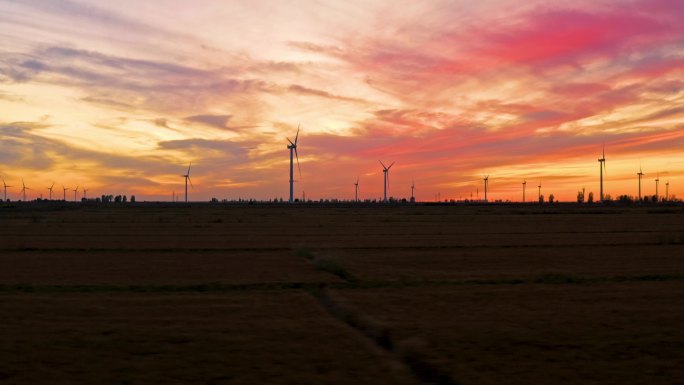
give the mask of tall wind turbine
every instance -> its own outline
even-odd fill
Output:
[[[541,186],[541,182],[540,180],[538,187],[539,191],[538,189],[538,201],[541,202],[541,190],[542,184]]]
[[[604,200],[603,178],[603,174],[605,169],[605,144],[603,147],[602,154],[601,158],[597,159],[600,164],[600,201],[603,202]]]
[[[190,173],[191,163],[190,163],[187,171],[186,174],[182,175],[181,176],[185,178],[185,201],[187,204],[188,200],[188,182],[190,182],[191,187],[194,188],[194,187],[192,184],[190,177]]]
[[[659,199],[658,187],[659,185],[659,175],[657,175],[657,178],[655,179],[656,189],[655,189],[656,203]]]
[[[4,193],[4,201],[7,201],[7,188],[10,187],[14,187],[12,186],[7,185],[3,177],[2,181],[3,179]]]
[[[359,178],[357,175],[357,180],[355,184],[354,183],[355,189],[355,202],[358,202],[358,198],[359,184]]]
[[[640,165],[640,170],[638,174],[637,172],[638,178],[638,193],[639,199],[641,202],[642,197],[641,188],[641,181],[644,174],[642,171],[641,167]]]
[[[415,202],[414,189],[415,191],[415,184],[414,180],[412,180],[411,191],[411,202]]]
[[[52,200],[52,196],[53,188],[55,183],[53,182],[51,186],[47,188],[49,191],[49,200]]]
[[[82,187],[83,193],[83,199],[87,199],[87,191],[89,190],[84,187]]]
[[[26,190],[31,190],[30,188],[26,187],[26,186],[23,179],[22,180],[22,191],[21,189],[23,196],[23,200],[25,203],[26,199]]]
[[[486,203],[488,201],[487,197],[488,189],[488,181],[489,175],[486,175],[484,178],[484,199]]]
[[[73,190],[74,194],[74,202],[78,201],[77,200],[77,194],[79,186],[75,186],[77,187]]]
[[[66,201],[66,192],[68,189],[67,187],[63,186],[63,200]]]
[[[523,195],[522,202],[525,203],[525,192],[526,184],[526,180],[524,180],[523,184],[522,182],[523,190]]]
[[[667,181],[666,184],[666,188],[665,201],[669,201],[669,181]]]
[[[296,158],[300,177],[301,179],[301,170],[300,165],[298,159],[297,144],[298,140],[298,136],[300,129],[299,124],[296,135],[294,143],[288,137],[287,139],[290,144],[286,147],[290,150],[290,178],[289,182],[290,186],[290,191],[289,202],[292,203],[294,202],[294,172],[293,153]]]
[[[389,166],[385,166],[385,164],[381,161],[379,161],[381,164],[383,168],[384,177],[384,181],[383,192],[384,190],[383,200],[386,204],[387,202],[387,192],[389,185],[388,173],[391,168],[395,162],[392,162]]]

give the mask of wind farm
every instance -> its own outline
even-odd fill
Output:
[[[679,0],[411,2],[381,0],[317,1],[179,1],[107,2],[91,0],[0,1],[0,194],[0,384],[422,385],[684,384],[683,246],[684,242],[684,8]]]

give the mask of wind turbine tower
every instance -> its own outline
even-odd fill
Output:
[[[191,163],[190,163],[187,171],[186,174],[180,175],[185,178],[185,201],[187,204],[188,200],[188,182],[190,182],[191,187],[194,188],[194,187],[192,184],[190,177],[190,173]]]
[[[355,184],[354,183],[355,189],[355,202],[358,202],[358,198],[359,184],[359,178],[357,175],[357,180]]]
[[[523,193],[522,202],[525,203],[525,192],[526,184],[526,180],[524,180],[524,182],[522,184],[523,189]]]
[[[395,162],[392,162],[389,166],[389,167],[385,166],[383,162],[379,161],[381,164],[383,168],[384,180],[383,192],[384,192],[383,198],[383,202],[387,203],[387,192],[389,183],[388,174],[389,171]]]
[[[542,185],[541,184],[541,180],[538,186],[538,201],[541,202],[541,189]]]
[[[412,180],[411,191],[411,201],[412,203],[415,202],[415,198],[414,194],[415,186],[414,180]]]
[[[600,164],[600,201],[603,202],[604,200],[603,178],[603,174],[605,169],[605,146],[603,146],[602,154],[601,158],[597,159]]]
[[[88,190],[84,187],[82,188],[83,192],[83,199],[87,199],[87,192]]]
[[[659,199],[658,187],[659,185],[659,175],[657,175],[657,178],[655,180],[656,187],[655,191],[656,203]]]
[[[74,194],[74,202],[78,201],[77,200],[77,194],[79,186],[75,186],[77,187],[73,190]]]
[[[665,201],[669,201],[669,181],[667,181],[666,184],[666,188]]]
[[[644,175],[640,165],[640,170],[638,174],[637,172],[638,178],[638,195],[640,202],[642,198],[641,187],[641,182],[643,175]]]
[[[3,177],[2,181],[3,179],[4,193],[4,201],[7,201],[7,188],[10,187],[14,187],[12,186],[7,185]]]
[[[23,200],[25,203],[26,199],[26,190],[31,190],[30,188],[26,187],[26,186],[23,179],[22,180],[22,191],[21,189],[23,196]]]
[[[290,189],[289,202],[292,203],[294,202],[294,172],[293,153],[296,158],[300,177],[301,179],[301,170],[300,165],[298,159],[297,144],[298,140],[298,136],[300,129],[299,124],[296,135],[294,143],[288,137],[287,139],[290,144],[286,147],[290,150],[290,180],[289,178]]]
[[[50,187],[46,188],[49,190],[49,200],[52,200],[52,196],[53,188],[55,183],[53,181],[53,183]]]
[[[488,175],[484,177],[484,199],[486,203],[488,200],[487,196],[488,190],[488,181],[489,175]]]

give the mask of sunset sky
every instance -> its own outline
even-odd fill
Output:
[[[379,1],[367,0],[325,1],[127,0],[111,1],[0,1],[0,174],[11,187],[7,195],[19,200],[22,178],[31,189],[28,197],[46,196],[53,181],[61,198],[62,187],[87,186],[89,197],[104,194],[134,194],[140,200],[170,200],[172,193],[183,194],[183,174],[192,161],[190,200],[288,197],[289,159],[286,136],[292,139],[300,123],[299,154],[302,176],[296,175],[296,197],[353,199],[355,179],[360,178],[360,198],[382,197],[382,169],[378,161],[396,162],[390,173],[390,195],[409,198],[413,179],[418,200],[457,199],[483,197],[483,176],[490,175],[490,199],[521,200],[523,180],[527,180],[527,197],[535,198],[540,180],[544,196],[552,193],[560,200],[573,200],[583,187],[598,196],[601,147],[606,144],[606,193],[637,195],[637,171],[644,168],[643,193],[655,194],[655,178],[659,174],[661,196],[669,180],[671,195],[684,196],[684,2],[680,0],[581,0]]]

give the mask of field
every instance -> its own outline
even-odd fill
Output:
[[[98,206],[57,203],[0,206],[0,383],[15,384],[422,384],[627,384],[684,383],[684,216],[682,206],[645,207],[472,205],[468,206],[295,205],[147,204]]]

